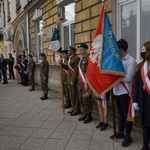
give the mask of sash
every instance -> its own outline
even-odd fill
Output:
[[[150,80],[148,76],[147,75],[148,69],[147,65],[148,67],[147,60],[142,67],[141,70],[141,74],[142,80],[144,84],[145,88],[149,95],[150,95]]]
[[[71,67],[70,63],[71,59],[71,55],[69,58],[68,64],[68,68],[71,73],[74,73],[74,69]]]
[[[128,112],[127,117],[127,121],[132,122],[134,122],[135,112],[134,114],[133,100],[132,93],[133,95],[133,86],[132,88],[132,92],[130,92],[129,88],[126,86],[124,82],[121,82],[122,85],[126,90],[129,94],[130,100],[129,101]]]
[[[78,66],[79,78],[80,81],[83,89],[83,96],[85,96],[85,97],[90,95],[89,92],[90,94],[90,89],[86,90],[85,87],[85,86],[87,83],[85,76],[84,76],[80,66],[82,59],[81,59]]]

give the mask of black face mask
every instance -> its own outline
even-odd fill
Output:
[[[146,56],[146,52],[141,52],[141,56],[144,60]]]

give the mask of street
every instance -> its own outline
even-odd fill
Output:
[[[121,145],[122,140],[118,140],[115,142],[109,138],[113,133],[113,127],[111,122],[110,127],[107,131],[101,132],[94,127],[99,123],[99,118],[97,115],[93,115],[94,120],[88,124],[84,124],[78,121],[79,116],[71,116],[66,112],[63,116],[61,105],[61,98],[52,93],[49,93],[49,99],[42,102],[39,98],[43,92],[38,89],[32,92],[28,91],[29,87],[24,87],[15,81],[9,80],[9,84],[6,85],[0,84],[0,150],[122,150],[126,149],[131,150],[140,150],[142,142],[142,135],[133,131],[132,134],[133,142],[130,147],[124,149]]]

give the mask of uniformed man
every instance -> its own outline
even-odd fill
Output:
[[[48,83],[49,69],[49,64],[47,60],[46,59],[46,55],[43,53],[40,54],[40,58],[42,61],[41,62],[40,75],[41,81],[41,85],[44,95],[41,97],[40,98],[41,100],[45,100],[48,99],[48,95],[47,97],[48,91]]]
[[[66,109],[71,107],[71,103],[69,93],[68,82],[67,78],[68,72],[68,70],[63,68],[62,72],[63,80],[64,91],[63,91],[66,103],[65,102],[64,108]],[[68,63],[69,58],[68,54],[68,50],[63,50],[62,52],[63,60],[62,58],[62,63],[63,65],[67,65]]]
[[[79,73],[78,80],[78,91],[79,101],[81,106],[83,110],[83,114],[81,116],[78,120],[81,121],[83,121],[83,123],[88,123],[92,121],[93,120],[92,117],[92,105],[91,96],[91,92],[86,80],[85,74],[88,62],[89,54],[87,53],[88,47],[88,45],[84,43],[82,43],[78,46],[81,56],[82,54],[82,57],[79,63],[79,71],[78,75]]]
[[[13,79],[11,78],[15,79],[14,70],[13,71],[14,62],[14,58],[13,58],[11,53],[9,53],[8,63],[9,71],[9,79]]]
[[[68,50],[69,59],[68,62],[68,78],[69,88],[69,92],[71,100],[72,107],[73,109],[67,113],[70,113],[71,116],[74,116],[80,113],[80,106],[78,96],[77,86],[78,74],[78,66],[80,59],[76,54],[76,51],[77,49],[71,46],[70,46]]]
[[[34,91],[35,90],[34,83],[34,77],[35,67],[35,63],[33,59],[33,57],[30,53],[28,56],[28,63],[27,68],[27,72],[31,86],[32,87],[28,90],[30,91]]]

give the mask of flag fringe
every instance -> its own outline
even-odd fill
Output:
[[[134,120],[134,117],[128,116],[127,119],[127,121],[132,122],[134,122],[135,118]]]
[[[121,72],[112,71],[104,70],[100,70],[101,73],[105,74],[109,74],[112,75],[110,74],[115,75],[119,75],[124,77],[125,75],[125,73]]]
[[[90,88],[96,97],[99,98],[104,94],[111,90],[114,86],[120,82],[124,77],[121,77],[110,86],[110,87],[105,90],[100,94],[99,95],[90,83],[87,77],[86,76],[87,82]]]

